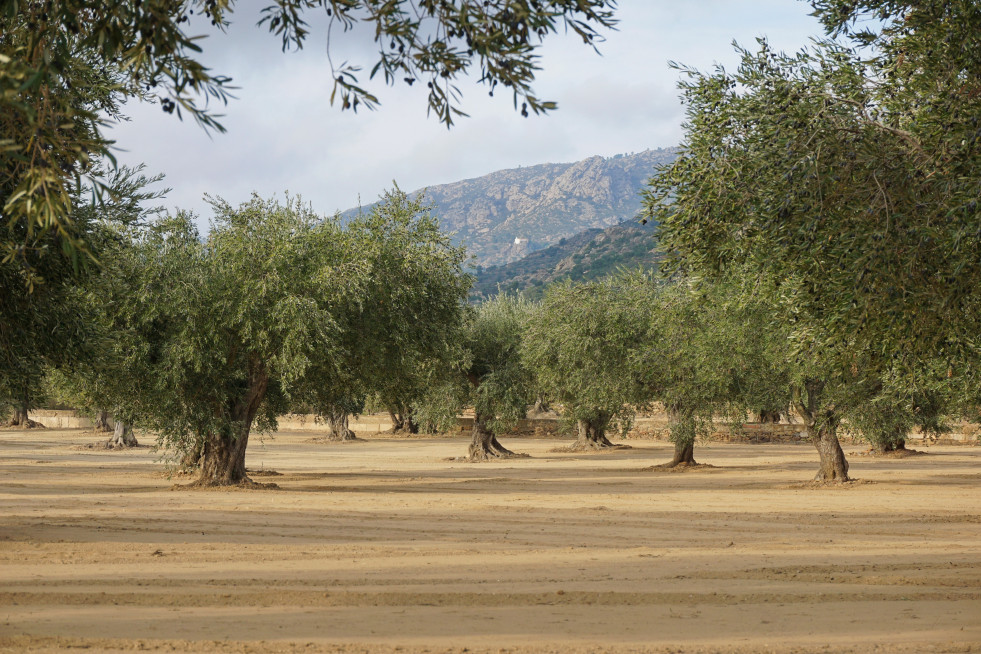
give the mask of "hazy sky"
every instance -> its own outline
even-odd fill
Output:
[[[132,120],[112,129],[122,164],[146,163],[150,173],[162,172],[172,190],[163,203],[169,208],[193,209],[205,220],[210,211],[201,198],[204,193],[221,196],[234,204],[246,200],[253,190],[266,197],[286,191],[303,196],[318,212],[329,213],[372,202],[395,181],[406,190],[479,176],[500,169],[547,162],[564,162],[676,145],[681,139],[683,115],[676,88],[679,72],[669,67],[669,60],[705,69],[717,64],[734,67],[733,40],[753,48],[758,36],[766,36],[775,48],[793,52],[821,32],[808,4],[799,0],[620,0],[618,31],[608,31],[599,56],[573,35],[556,35],[546,42],[535,90],[540,98],[558,101],[559,109],[545,116],[520,117],[506,92],[489,98],[485,87],[462,80],[463,109],[470,114],[449,131],[434,117],[426,117],[425,85],[386,87],[379,83],[369,86],[383,102],[377,111],[354,114],[330,106],[331,79],[322,32],[312,36],[303,51],[282,53],[278,39],[255,26],[260,0],[238,1],[229,32],[205,38],[203,60],[215,72],[233,77],[237,98],[221,109],[227,133],[208,135],[192,121],[182,123],[153,104],[134,103],[126,109]],[[356,33],[331,51],[335,61],[349,59],[371,69],[371,34]]]

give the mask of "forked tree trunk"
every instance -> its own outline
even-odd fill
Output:
[[[133,447],[138,446],[138,442],[132,429],[132,425],[121,420],[116,420],[113,436],[107,441],[106,446],[109,449]]]
[[[903,437],[893,441],[882,443],[878,443],[873,446],[874,451],[881,453],[897,452],[906,451],[906,441]]]
[[[409,407],[403,406],[395,410],[389,408],[389,414],[393,425],[391,430],[393,434],[401,433],[414,434],[419,434],[419,426],[416,422]]]
[[[487,426],[487,417],[479,414],[475,417],[471,443],[469,449],[468,460],[474,462],[497,458],[507,458],[516,454],[501,445],[494,434]]]
[[[849,481],[848,472],[849,467],[836,433],[840,420],[834,409],[823,405],[824,381],[809,379],[804,382],[803,391],[796,389],[794,403],[797,411],[804,423],[807,434],[819,453],[820,465],[814,481],[843,482]]]
[[[907,430],[900,427],[893,428],[886,432],[874,435],[872,439],[872,449],[874,453],[881,454],[906,450],[906,440]]]
[[[608,417],[601,415],[602,416],[588,420],[577,420],[577,431],[578,437],[575,443],[570,448],[575,451],[599,449],[615,447],[613,443],[609,441],[605,434],[609,419]]]
[[[331,409],[325,416],[327,427],[327,432],[326,439],[330,441],[348,441],[357,440],[357,436],[349,427],[349,414],[345,411],[341,409]]]
[[[905,438],[894,439],[874,442],[872,445],[873,452],[880,454],[884,454],[892,452],[898,452],[907,451]]]
[[[245,458],[252,422],[266,393],[268,382],[268,377],[261,362],[254,360],[249,364],[249,381],[247,394],[231,407],[230,415],[231,419],[229,426],[217,433],[211,432],[204,435],[202,456],[200,461],[201,473],[198,483],[205,486],[230,485],[251,482],[246,473]]]
[[[105,410],[99,410],[95,420],[93,429],[97,432],[106,433],[114,431],[113,427],[109,424],[109,412]]]

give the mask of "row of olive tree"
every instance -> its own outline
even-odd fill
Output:
[[[636,409],[657,402],[666,410],[676,455],[666,466],[693,465],[695,436],[709,432],[714,420],[722,419],[734,425],[752,419],[794,414],[820,455],[819,480],[847,480],[848,465],[836,434],[841,420],[847,420],[850,430],[867,438],[876,450],[903,449],[907,435],[916,425],[936,432],[943,429],[943,414],[955,411],[948,388],[934,387],[920,391],[912,405],[896,394],[898,372],[878,367],[877,353],[852,349],[848,368],[835,375],[827,351],[803,348],[769,289],[760,287],[746,274],[719,278],[716,282],[652,279],[640,274],[622,274],[601,282],[559,285],[548,289],[540,307],[530,314],[522,346],[525,363],[540,393],[546,393],[563,405],[565,419],[579,431],[573,450],[612,447],[605,431],[614,423],[627,430]]]

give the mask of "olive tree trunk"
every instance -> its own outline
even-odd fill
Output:
[[[487,426],[488,417],[480,414],[475,416],[469,453],[468,460],[473,462],[515,456],[515,453],[502,446],[494,434]]]
[[[20,401],[16,404],[12,415],[8,424],[12,427],[20,427],[25,429],[40,428],[44,428],[44,425],[29,418],[30,401],[26,391]]]
[[[665,468],[672,468],[680,466],[693,466],[697,465],[693,455],[696,433],[696,426],[695,417],[692,412],[677,408],[668,408],[670,439],[674,444],[674,454],[671,461],[661,466]]]
[[[357,436],[349,427],[349,414],[342,409],[335,408],[328,411],[324,417],[327,425],[327,429],[326,440],[333,441],[348,441],[357,440]]]
[[[415,434],[419,434],[419,426],[415,420],[410,407],[404,405],[395,409],[389,408],[389,414],[393,425],[391,432],[394,434],[400,433]]]
[[[93,427],[94,431],[104,433],[112,432],[114,430],[109,421],[109,412],[105,410],[99,410],[96,416]]]
[[[900,438],[898,439],[886,442],[878,442],[874,443],[872,448],[875,453],[882,454],[893,452],[900,452],[907,451],[905,438]]]
[[[106,443],[106,449],[112,449],[134,447],[138,446],[138,442],[132,429],[132,425],[122,420],[116,420],[113,435]]]
[[[551,412],[551,408],[549,398],[543,395],[538,395],[531,411],[531,415],[542,415]]]
[[[684,443],[680,442],[675,442],[675,448],[673,458],[665,467],[688,466],[693,466],[698,465],[693,455],[694,447],[694,441]]]
[[[571,447],[572,450],[577,451],[600,449],[616,447],[606,436],[606,429],[609,423],[609,417],[602,413],[600,416],[587,420],[577,420],[577,433],[578,437],[575,443]]]
[[[838,482],[848,481],[848,464],[837,436],[837,429],[840,419],[833,407],[824,406],[824,381],[809,379],[803,383],[803,389],[794,389],[794,405],[804,424],[807,435],[818,451],[820,460],[820,467],[815,477],[815,481]]]
[[[874,434],[871,439],[872,451],[878,454],[884,454],[894,452],[901,452],[906,451],[906,440],[907,430],[901,427],[897,427],[882,433]]]
[[[211,431],[204,435],[202,453],[200,461],[201,474],[198,483],[209,486],[247,483],[251,481],[246,474],[245,458],[248,441],[252,424],[259,407],[267,392],[268,376],[263,365],[258,362],[251,362],[249,368],[248,390],[243,397],[233,404],[230,411],[230,424],[219,432]]]

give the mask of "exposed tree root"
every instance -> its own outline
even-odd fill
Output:
[[[280,488],[276,483],[260,483],[255,481],[248,477],[235,482],[226,482],[210,480],[203,480],[199,479],[187,484],[177,484],[171,487],[171,490],[213,490],[217,491],[246,490],[279,490]]]
[[[107,450],[125,450],[134,448],[139,447],[139,444],[129,444],[116,442],[113,440],[109,440],[104,443],[102,447]]]
[[[895,458],[900,459],[909,457],[930,454],[927,452],[903,447],[898,449],[882,451],[874,448],[858,453],[860,456],[867,456],[881,458]]]
[[[28,418],[18,422],[14,422],[12,421],[3,425],[3,427],[13,430],[34,429],[46,429],[46,425]]]
[[[507,453],[501,453],[481,452],[476,455],[471,455],[464,457],[458,457],[447,459],[451,461],[473,463],[477,463],[491,461],[496,461],[509,459],[530,458],[530,454],[507,451]]]
[[[277,471],[271,469],[251,470],[246,471],[251,475],[261,477],[282,476],[282,474]]]
[[[628,449],[632,449],[632,446],[625,444],[617,444],[606,440],[605,444],[592,441],[577,440],[571,445],[564,447],[557,447],[548,451],[555,453],[574,453],[595,452]]]
[[[366,442],[365,439],[356,436],[355,432],[349,431],[345,436],[329,434],[312,438],[307,442],[322,444],[331,443],[362,443]]]
[[[814,480],[790,484],[788,488],[809,488],[813,489],[832,488],[853,488],[868,484],[874,484],[874,481],[849,478],[846,480]]]
[[[644,469],[645,471],[658,472],[674,472],[681,473],[685,472],[704,471],[717,468],[719,467],[709,464],[690,462],[677,462],[672,461],[652,466]]]

